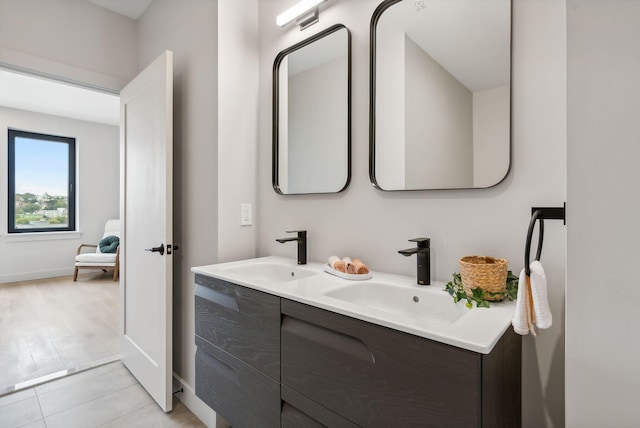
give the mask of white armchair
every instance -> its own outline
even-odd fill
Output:
[[[100,269],[106,272],[107,269],[114,269],[113,281],[117,281],[119,277],[119,256],[120,248],[119,245],[115,253],[102,253],[99,245],[93,244],[82,244],[78,247],[75,259],[75,268],[73,277],[73,281],[77,281],[77,278],[79,269]],[[120,238],[120,219],[109,219],[105,225],[105,230],[103,239],[109,236],[116,236]],[[95,248],[94,252],[83,252],[83,248]]]

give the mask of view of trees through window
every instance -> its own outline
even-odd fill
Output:
[[[9,130],[9,232],[74,230],[74,215],[75,145],[75,139],[71,138],[31,133],[22,131]]]
[[[61,225],[68,226],[68,209],[67,196],[52,196],[45,192],[42,196],[27,192],[23,194],[16,194],[15,201],[15,208],[16,218],[15,222],[17,227],[32,227],[36,225],[39,227],[45,224]]]

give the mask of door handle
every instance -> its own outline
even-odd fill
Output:
[[[160,246],[151,248],[149,249],[145,249],[145,251],[154,252],[158,252],[161,254],[159,255],[164,255],[165,247],[164,249],[164,244],[160,244]]]
[[[179,250],[179,246],[178,245],[174,245],[168,244],[167,247],[167,255],[171,255],[173,251],[174,252]]]

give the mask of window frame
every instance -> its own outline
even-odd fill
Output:
[[[14,129],[8,128],[8,217],[8,234],[34,233],[51,232],[76,232],[76,138],[59,136]],[[66,143],[68,146],[68,181],[67,185],[68,197],[67,201],[68,221],[68,226],[55,227],[15,228],[16,212],[15,214],[16,203],[15,199],[16,195],[15,188],[16,183],[15,170],[15,149],[16,137],[26,138],[59,143]]]

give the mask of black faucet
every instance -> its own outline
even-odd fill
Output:
[[[408,241],[413,242],[417,242],[417,247],[398,251],[401,254],[405,256],[409,256],[413,254],[417,254],[417,283],[421,285],[430,285],[430,238],[415,238]]]
[[[276,239],[277,242],[283,243],[293,241],[297,241],[297,262],[299,265],[303,265],[307,263],[307,233],[306,229],[301,231],[285,231],[288,233],[297,233],[297,237]]]

